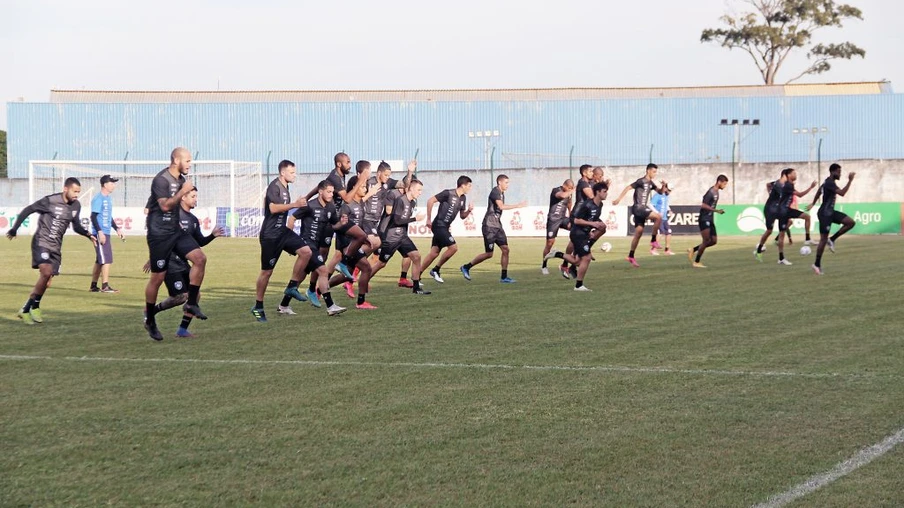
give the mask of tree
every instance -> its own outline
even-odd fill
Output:
[[[7,132],[0,130],[0,177],[4,178],[7,177]]]
[[[836,4],[834,0],[742,0],[753,7],[753,11],[734,16],[727,14],[719,18],[728,28],[704,29],[701,35],[701,42],[713,42],[730,49],[738,48],[747,52],[753,59],[766,85],[774,84],[776,76],[789,54],[797,50],[806,49],[809,66],[788,82],[792,82],[808,74],[820,74],[831,69],[830,61],[837,59],[850,59],[856,56],[865,57],[865,51],[851,42],[824,44],[814,44],[812,39],[815,32],[826,27],[842,27],[843,21],[851,19],[862,19],[862,12],[855,7],[845,4]]]

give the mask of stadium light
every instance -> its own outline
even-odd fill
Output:
[[[817,144],[816,139],[818,134],[824,134],[829,132],[828,128],[824,126],[817,126],[807,128],[805,127],[792,129],[792,134],[809,135],[808,148],[808,158],[807,160],[808,168],[811,166],[815,151],[817,150]],[[821,152],[822,139],[820,137],[819,142],[819,151]],[[821,159],[821,153],[818,158]]]
[[[734,132],[732,152],[732,204],[736,204],[735,184],[735,170],[736,164],[741,164],[741,144],[742,140],[740,131],[741,127],[748,128],[760,127],[760,119],[732,119],[722,118],[719,125],[725,127],[732,127]]]
[[[492,142],[492,138],[500,137],[500,130],[479,130],[474,132],[469,132],[469,138],[475,138],[473,137],[482,138],[484,142],[485,169],[490,169],[490,150]]]

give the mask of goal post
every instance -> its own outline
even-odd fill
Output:
[[[60,192],[67,177],[77,177],[82,185],[81,198],[84,217],[90,217],[91,199],[100,192],[100,178],[104,175],[109,175],[119,180],[116,189],[112,194],[115,215],[118,209],[124,213],[129,212],[129,223],[141,223],[132,234],[144,234],[142,216],[150,194],[151,182],[158,172],[169,166],[169,161],[91,160],[29,160],[28,165],[28,185],[29,203],[45,195]],[[192,162],[192,167],[188,177],[199,190],[199,201],[196,215],[208,214],[216,221],[217,216],[236,217],[237,209],[260,209],[263,205],[265,186],[261,163],[230,160],[197,160]],[[228,224],[219,224],[226,227],[229,236],[236,236],[236,229]]]

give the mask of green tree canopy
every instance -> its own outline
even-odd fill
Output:
[[[7,132],[0,130],[0,177],[7,177]]]
[[[719,18],[727,27],[704,29],[701,35],[701,42],[712,42],[730,49],[742,49],[752,57],[766,85],[773,85],[778,72],[790,54],[797,50],[805,50],[810,65],[788,82],[792,82],[808,74],[820,74],[831,69],[830,60],[865,57],[865,51],[851,42],[813,44],[813,36],[818,30],[829,27],[840,28],[846,19],[862,19],[862,13],[858,8],[845,4],[838,4],[833,0],[742,0],[753,8],[738,16],[726,15]]]

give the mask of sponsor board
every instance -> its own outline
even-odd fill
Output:
[[[125,236],[146,236],[146,216],[142,207],[113,207],[113,220]],[[216,208],[202,208],[195,208],[192,212],[199,220],[201,230],[204,235],[210,234],[216,225]],[[0,207],[0,231],[7,232],[17,218],[22,208]],[[18,231],[19,235],[30,235],[34,233],[33,228],[37,225],[39,215],[35,213],[26,219]],[[90,211],[83,208],[79,218],[82,226],[91,231],[90,216]],[[73,234],[71,227],[67,229],[67,234]]]
[[[898,203],[841,203],[836,205],[836,210],[846,214],[852,218],[856,224],[852,234],[900,234],[902,230],[902,206]],[[725,209],[725,215],[715,215],[715,222],[719,235],[741,235],[752,236],[761,235],[766,229],[765,218],[762,205],[727,205],[719,207]],[[801,219],[792,219],[790,227],[791,234],[798,233],[803,234],[805,230],[805,221]],[[818,233],[818,221],[815,209],[808,212],[811,216],[810,233]],[[833,224],[832,231],[836,231],[841,226]],[[773,229],[777,232],[777,225],[773,225]]]
[[[700,206],[677,205],[675,206],[670,206],[668,210],[668,221],[673,234],[699,234],[698,218]],[[634,228],[634,219],[633,214],[627,212],[630,207],[625,207],[628,226]],[[653,220],[647,219],[644,224],[648,231],[651,231],[654,224]]]

